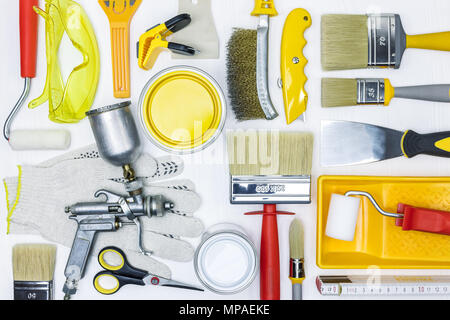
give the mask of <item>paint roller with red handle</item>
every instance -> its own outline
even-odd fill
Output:
[[[277,215],[294,215],[294,213],[277,211],[277,206],[274,204],[265,204],[263,212],[250,212],[245,215],[263,215],[262,233],[261,237],[260,270],[260,292],[261,300],[280,300],[280,273],[279,250],[278,232]]]
[[[396,225],[400,227],[405,231],[413,230],[417,231],[433,233],[446,235],[450,235],[450,212],[421,208],[411,206],[403,204],[399,204],[397,212],[400,214],[403,214],[403,218],[396,218]]]
[[[345,196],[333,194],[330,203],[327,222],[326,235],[335,239],[353,242],[361,200],[352,196],[362,196],[368,198],[379,213],[387,217],[395,218],[395,223],[405,231],[411,230],[446,235],[450,235],[450,212],[415,207],[403,204],[398,204],[397,213],[391,213],[383,210],[378,204],[371,194],[361,191],[348,191]]]
[[[35,131],[23,130],[11,131],[11,127],[14,119],[29,96],[31,85],[31,79],[36,77],[37,51],[38,15],[33,9],[39,5],[39,0],[19,0],[19,4],[20,48],[21,77],[25,79],[25,83],[23,91],[19,99],[6,120],[3,129],[3,134],[13,150],[58,150],[67,149],[70,144],[70,133],[64,130],[57,130]]]
[[[19,4],[20,8],[20,39],[21,61],[21,74],[22,78],[35,78],[36,74],[37,48],[38,15],[34,11],[33,7],[38,6],[38,0],[20,0]]]

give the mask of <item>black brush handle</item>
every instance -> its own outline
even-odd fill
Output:
[[[405,155],[409,158],[422,154],[433,156],[443,157],[450,158],[450,132],[445,132],[429,134],[422,135],[410,130],[406,132],[403,138],[402,144],[402,148]]]

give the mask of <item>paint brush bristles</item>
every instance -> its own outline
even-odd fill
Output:
[[[322,81],[322,107],[326,108],[329,107],[352,106],[357,105],[357,81],[358,80],[354,79],[323,78]]]
[[[13,249],[13,266],[14,288],[14,300],[52,300],[53,296],[53,280],[56,258],[56,247],[52,245],[30,244],[16,245]]]
[[[228,43],[227,48],[228,52],[227,59],[227,80],[231,105],[237,120],[242,121],[260,119],[267,119],[261,107],[258,95],[258,90],[256,81],[257,65],[257,30],[235,29]]]
[[[302,223],[297,219],[295,219],[292,223],[290,227],[289,239],[290,243],[290,258],[293,259],[304,259],[304,231]]]
[[[290,176],[311,175],[314,138],[311,133],[270,131],[260,131],[250,130],[248,131],[240,131],[230,132],[227,136],[229,160],[230,164],[230,172],[232,176],[259,176],[263,175],[286,176]]]
[[[322,16],[322,27],[321,44],[322,48],[321,55],[323,70],[359,69],[368,67],[369,52],[368,39],[368,17],[365,15],[337,15],[334,14]]]

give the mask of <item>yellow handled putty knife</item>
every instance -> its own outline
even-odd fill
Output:
[[[304,32],[311,26],[312,22],[310,14],[304,9],[294,9],[288,16],[285,23],[282,37],[281,54],[281,81],[285,107],[287,123],[290,124],[300,117],[304,121],[305,119],[304,114],[307,108],[308,99],[308,95],[305,89],[305,85],[308,80],[304,72],[305,67],[308,62],[303,53],[303,49],[307,43],[304,36]]]
[[[322,166],[340,166],[369,163],[404,156],[408,158],[412,158],[420,154],[434,156],[450,158],[450,132],[435,133],[422,135],[410,130],[404,132],[362,123],[342,121],[324,121],[322,124]]]

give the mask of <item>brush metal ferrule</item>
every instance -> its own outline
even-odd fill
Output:
[[[231,176],[231,203],[234,204],[311,204],[311,176]]]
[[[377,105],[384,104],[385,100],[385,79],[357,79],[357,104],[362,105],[368,105],[366,104]]]
[[[289,277],[295,279],[301,279],[305,278],[304,261],[304,259],[292,259],[291,257],[290,262],[290,273]]]
[[[30,301],[42,301],[53,300],[54,294],[54,290],[53,281],[14,281],[14,300],[25,301],[29,300]]]
[[[397,15],[391,14],[370,14],[368,17],[368,66],[376,68],[379,67],[394,68],[398,68],[400,61],[396,51],[398,46],[397,31]]]

